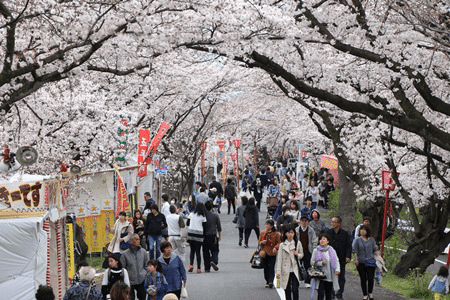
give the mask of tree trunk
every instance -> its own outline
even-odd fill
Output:
[[[339,209],[339,214],[342,219],[342,228],[350,232],[352,231],[355,225],[354,222],[355,209],[355,205],[357,197],[354,192],[354,185],[353,181],[349,180],[340,167],[339,167],[338,171],[339,177],[339,190],[340,194]]]
[[[416,268],[420,268],[420,273],[424,273],[428,267],[430,265],[434,263],[435,258],[441,254],[450,241],[450,232],[446,234],[443,231],[434,229],[430,226],[425,235],[420,241],[409,246],[406,253],[401,258],[400,262],[395,266],[394,271],[397,276],[404,277],[408,275],[410,271]]]

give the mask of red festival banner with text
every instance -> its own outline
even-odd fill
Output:
[[[339,185],[338,168],[338,161],[336,157],[331,155],[322,155],[321,161],[321,165],[319,165],[323,168],[327,168],[334,178],[334,185],[337,186]]]
[[[117,175],[117,217],[121,211],[130,212],[131,212],[131,208],[129,204],[128,197],[128,193],[126,189],[125,185],[120,175],[117,165],[114,165],[115,170]]]
[[[147,165],[151,164],[154,154],[156,153],[160,143],[162,139],[167,132],[171,126],[170,124],[166,122],[162,122],[162,123],[156,135],[153,139],[150,146],[148,147],[144,157],[145,158],[143,162],[140,166],[138,174],[139,177],[143,177],[144,171]]]
[[[150,140],[150,131],[148,130],[140,130],[139,133],[138,157],[138,164],[141,165],[144,163],[146,152],[147,151]],[[142,177],[147,176],[147,167],[146,164],[139,176]]]

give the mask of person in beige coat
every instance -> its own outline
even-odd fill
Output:
[[[299,300],[299,283],[301,280],[299,269],[299,264],[304,255],[302,245],[297,239],[294,226],[288,226],[284,229],[285,233],[277,255],[277,261],[276,278],[280,280],[280,288],[285,289],[285,296],[286,300]]]
[[[122,241],[126,243],[130,241],[134,230],[132,224],[127,221],[125,212],[120,212],[118,220],[116,221],[113,230],[108,223],[106,227],[107,232],[114,234],[114,235],[108,247],[108,251],[115,254],[119,257],[127,249],[121,249],[120,244]]]

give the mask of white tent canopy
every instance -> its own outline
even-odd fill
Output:
[[[0,269],[0,290],[2,299],[34,299],[37,287],[41,284],[45,285],[46,281],[47,247],[47,234],[43,229],[44,217],[31,217],[33,218],[0,219],[0,256],[2,261]]]

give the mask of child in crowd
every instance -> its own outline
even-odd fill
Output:
[[[448,278],[449,272],[446,266],[441,266],[439,270],[437,275],[434,276],[429,285],[428,289],[431,289],[434,294],[434,299],[437,300],[443,298],[440,296],[449,293],[449,285]]]
[[[144,287],[147,292],[148,296],[147,300],[162,300],[168,288],[168,284],[164,275],[163,276],[162,267],[158,261],[152,259],[147,262],[147,272],[144,283]]]

